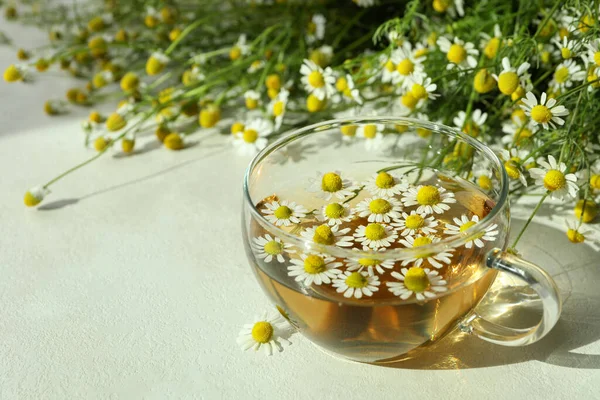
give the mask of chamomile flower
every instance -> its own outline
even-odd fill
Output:
[[[314,95],[319,100],[323,100],[328,97],[332,96],[335,92],[335,87],[334,87],[336,80],[332,70],[330,67],[323,69],[311,60],[304,60],[304,62],[300,69],[300,71],[303,76],[301,80],[304,85],[305,89],[308,93]]]
[[[339,199],[344,199],[353,195],[360,188],[350,179],[343,179],[340,171],[334,171],[325,173],[317,172],[316,179],[313,178],[309,179],[309,184],[308,191],[312,192],[316,192],[318,196],[328,201],[334,196]]]
[[[489,59],[493,59],[497,56],[498,51],[503,43],[502,38],[502,33],[500,28],[498,24],[494,24],[494,35],[493,37],[486,33],[482,32],[480,35],[483,39],[480,44],[480,45],[485,56]]]
[[[289,90],[282,88],[274,99],[270,102],[269,107],[269,111],[274,118],[275,122],[275,130],[277,130],[281,127],[285,114],[288,102],[289,96]]]
[[[382,133],[385,128],[385,124],[364,124],[358,126],[357,131],[357,136],[365,139],[365,148],[369,151],[375,151],[381,148],[383,141],[383,133]]]
[[[333,287],[336,288],[337,293],[342,293],[345,298],[354,298],[359,299],[365,296],[371,297],[373,293],[379,290],[380,282],[378,276],[371,276],[367,273],[363,271],[344,271],[344,273],[339,274],[337,278],[333,280]]]
[[[440,96],[434,93],[438,86],[432,82],[431,78],[427,77],[427,75],[423,73],[415,73],[408,77],[406,81],[406,86],[414,98],[419,100],[430,99],[432,100]]]
[[[362,225],[357,228],[354,234],[354,240],[359,243],[372,249],[376,249],[390,246],[394,243],[398,236],[391,227],[380,223],[371,223],[366,226]]]
[[[346,266],[348,271],[366,270],[369,276],[374,276],[376,272],[380,274],[385,273],[385,270],[394,268],[395,260],[386,259],[382,257],[373,256],[371,257],[358,257],[346,259]],[[366,247],[362,249],[365,251],[371,251],[373,250]]]
[[[302,282],[304,286],[327,284],[331,283],[331,280],[337,276],[341,272],[338,268],[343,266],[343,262],[336,262],[334,257],[323,254],[300,254],[300,260],[296,259],[291,260],[292,265],[288,266],[288,275],[294,278],[296,282]]]
[[[577,244],[587,242],[598,242],[597,235],[598,235],[597,231],[594,231],[590,229],[586,229],[582,227],[579,220],[571,220],[567,219],[565,222],[567,226],[567,230],[566,235],[570,242]]]
[[[351,247],[353,238],[354,237],[345,235],[350,232],[350,228],[340,229],[338,225],[331,226],[327,224],[320,225],[308,228],[301,232],[300,236],[307,240],[318,244],[327,245],[333,245],[341,247]]]
[[[511,95],[519,89],[527,86],[527,81],[530,77],[528,70],[530,66],[529,62],[524,62],[517,68],[512,67],[508,57],[503,57],[502,62],[503,70],[498,75],[494,74],[492,75],[497,82],[500,92],[506,95]]]
[[[36,206],[41,203],[44,199],[50,192],[46,187],[40,186],[35,186],[30,189],[25,193],[24,198],[24,204],[28,207],[32,207]]]
[[[306,41],[310,44],[323,39],[325,34],[326,18],[321,14],[314,14],[311,19],[308,25],[307,33],[306,37]]]
[[[383,54],[380,59],[380,62],[382,66],[381,73],[381,79],[383,83],[387,83],[391,82],[397,74],[396,70],[396,66],[393,61],[391,57],[387,57]]]
[[[457,225],[446,224],[444,233],[450,235],[459,235],[476,225],[479,221],[479,216],[474,214],[470,220],[468,216],[463,214],[460,218],[453,218],[453,222]],[[499,233],[497,224],[493,224],[487,227],[486,227],[484,231],[480,233],[474,238],[465,243],[465,248],[469,249],[473,247],[473,243],[478,248],[483,248],[485,245],[485,241],[494,241]]]
[[[284,259],[283,255],[285,254],[296,253],[292,245],[285,243],[279,238],[273,237],[268,233],[263,236],[253,238],[252,244],[252,248],[256,256],[264,261],[264,262],[269,263],[276,259],[279,263],[283,263]]]
[[[346,75],[338,78],[335,85],[337,89],[340,93],[333,96],[332,99],[334,103],[338,103],[342,101],[351,102],[355,102],[362,105],[362,99],[359,91],[356,87],[351,75],[347,74]]]
[[[410,187],[404,193],[404,197],[401,199],[405,207],[408,207],[418,205],[416,212],[420,214],[441,214],[450,209],[449,204],[457,203],[453,193],[448,191],[442,187],[430,185],[421,185],[417,187]]]
[[[417,300],[422,301],[426,299],[435,297],[438,293],[447,292],[447,282],[439,275],[438,271],[416,267],[409,268],[402,268],[400,273],[395,271],[390,274],[401,282],[386,282],[389,291],[403,300],[406,300],[414,294]]]
[[[552,41],[557,47],[561,57],[565,60],[573,58],[577,56],[576,41],[572,40],[568,40],[568,36],[564,36],[561,41],[558,37],[552,40]]]
[[[535,128],[530,122],[524,121],[518,118],[512,118],[511,120],[507,121],[502,124],[502,130],[506,135],[502,136],[501,142],[506,145],[513,145],[517,147],[521,147],[528,144],[531,144],[533,137],[536,132]]]
[[[247,123],[244,130],[233,135],[233,143],[240,153],[245,154],[252,155],[265,147],[268,142],[267,136],[273,132],[273,125],[271,121],[266,119],[258,118]]]
[[[255,60],[255,61],[251,63],[247,70],[248,73],[252,74],[260,70],[265,67],[265,62],[262,60]]]
[[[556,68],[552,79],[549,84],[550,88],[555,91],[561,91],[566,89],[572,87],[574,82],[586,80],[587,72],[573,59],[569,59],[560,63]]]
[[[274,201],[269,203],[265,203],[265,208],[261,210],[267,220],[277,226],[288,226],[300,223],[300,219],[305,217],[308,212],[303,206],[299,205],[294,202],[290,202],[286,200]]]
[[[600,39],[596,39],[596,40],[590,42],[586,44],[587,52],[587,59],[589,60],[590,64],[594,65],[596,67],[600,67]]]
[[[292,344],[288,339],[293,332],[289,324],[279,313],[271,315],[265,313],[261,316],[254,319],[253,323],[244,325],[237,338],[237,342],[244,351],[253,348],[256,352],[262,347],[267,355],[273,355],[273,350],[276,349],[280,352],[283,351],[282,343],[288,345]]]
[[[477,137],[484,126],[488,116],[488,114],[483,112],[479,109],[475,109],[470,117],[470,119],[467,123],[466,119],[466,115],[465,111],[459,111],[456,117],[454,117],[453,121],[456,127],[461,130],[468,135],[473,137]]]
[[[403,237],[408,236],[413,236],[419,233],[424,235],[435,234],[437,230],[438,222],[434,216],[427,216],[427,214],[421,214],[414,210],[409,213],[403,212],[401,217],[398,221],[391,224]]]
[[[444,265],[441,263],[450,264],[452,255],[453,249],[445,249],[447,250],[435,253],[425,251],[416,255],[416,256],[403,260],[402,266],[405,266],[414,261],[414,266],[418,267],[426,260],[435,268],[440,268]],[[434,243],[438,243],[441,239],[430,235],[425,236],[407,236],[399,241],[407,248],[416,248]]]
[[[449,62],[446,68],[449,70],[456,68],[462,70],[476,67],[477,63],[476,57],[477,57],[479,53],[473,43],[463,41],[456,37],[451,41],[446,37],[441,37],[437,40],[437,44],[442,52],[446,53],[446,57]]]
[[[546,92],[542,92],[539,103],[533,92],[527,92],[526,98],[522,99],[523,104],[519,106],[525,111],[526,115],[531,116],[533,123],[542,125],[545,129],[554,128],[558,125],[562,126],[566,122],[561,117],[568,115],[569,111],[563,106],[556,105],[557,101],[553,98],[547,99]]]
[[[373,195],[382,197],[386,196],[389,197],[402,194],[408,187],[408,183],[394,175],[384,171],[374,174],[369,180],[364,183],[364,186],[367,191]]]
[[[537,162],[542,168],[531,168],[529,171],[533,179],[535,179],[537,185],[541,186],[548,190],[551,198],[555,198],[561,200],[567,197],[575,197],[579,189],[577,185],[577,179],[576,175],[572,173],[566,175],[567,167],[563,162],[557,163],[556,159],[551,155],[549,155],[547,163],[543,158],[538,159]]]
[[[327,224],[331,226],[340,225],[345,222],[350,222],[354,217],[354,210],[346,203],[334,202],[327,204],[322,207],[320,213],[316,215],[317,220],[323,222],[327,222]]]
[[[416,56],[411,43],[406,39],[399,48],[394,49],[391,55],[391,60],[395,66],[395,72],[392,78],[392,83],[397,84],[403,84],[411,74],[419,74],[423,72],[424,68],[423,63],[426,57],[422,55]]]
[[[237,42],[233,46],[230,51],[229,56],[232,61],[234,61],[245,55],[247,55],[250,51],[250,47],[247,43],[246,34],[241,34],[238,38]]]
[[[260,102],[260,94],[257,92],[253,90],[249,90],[244,93],[245,104],[247,108],[247,109],[251,110],[255,109],[259,106]]]
[[[388,223],[396,220],[400,218],[402,209],[402,205],[400,201],[391,197],[379,197],[378,196],[371,198],[367,198],[356,205],[356,212],[361,218],[368,217],[368,222],[383,222]]]
[[[499,152],[499,156],[503,163],[508,176],[512,180],[518,180],[524,185],[522,186],[527,186],[527,182],[526,178],[524,174],[523,167],[533,160],[529,156],[529,151],[513,148],[509,150],[504,149]]]

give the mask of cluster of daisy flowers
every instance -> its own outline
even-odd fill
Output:
[[[495,242],[499,234],[498,224],[488,225],[477,233],[468,230],[478,224],[481,216],[473,213],[458,202],[453,191],[443,187],[439,180],[433,183],[414,185],[391,172],[377,172],[364,182],[357,182],[338,171],[317,174],[316,178],[310,179],[307,194],[321,205],[311,210],[295,201],[271,196],[256,206],[267,221],[289,233],[297,234],[303,242],[318,245],[333,246],[356,252],[356,256],[341,258],[325,252],[307,251],[263,230],[252,241],[252,249],[258,263],[265,268],[285,268],[288,277],[305,289],[328,290],[330,295],[359,300],[373,297],[390,296],[405,300],[413,298],[419,301],[426,301],[449,289],[445,274],[448,267],[459,262],[466,251],[475,251]],[[469,235],[458,247],[446,247],[434,251],[423,246],[434,244],[448,238],[455,238]],[[395,258],[388,256],[386,252],[399,249],[415,249],[404,256]]]

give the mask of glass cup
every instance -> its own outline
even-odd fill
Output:
[[[469,134],[432,122],[393,117],[363,117],[332,120],[297,129],[262,150],[251,163],[244,178],[243,233],[245,248],[251,266],[261,287],[285,318],[308,339],[333,355],[360,362],[385,363],[401,360],[438,340],[456,328],[490,342],[507,346],[524,346],[538,341],[550,331],[560,317],[561,303],[555,283],[542,269],[506,251],[509,231],[508,177],[503,164],[493,151],[474,138],[478,133],[475,128],[466,130]],[[498,270],[511,275],[536,292],[543,306],[541,321],[531,328],[518,329],[493,322],[493,317],[478,314],[477,307],[496,277]],[[424,218],[411,226],[407,217],[416,213]],[[378,198],[387,199],[382,210],[376,208]],[[514,310],[520,304],[506,304],[506,310]],[[444,204],[452,206],[445,210],[434,207]],[[450,196],[456,201],[443,203]],[[338,203],[327,212],[327,205]]]

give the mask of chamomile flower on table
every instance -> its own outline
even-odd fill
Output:
[[[265,234],[264,236],[255,237],[252,241],[252,248],[256,256],[264,261],[264,262],[269,263],[276,259],[280,263],[284,263],[284,254],[296,253],[292,244],[284,243],[279,237],[273,237],[269,234]]]
[[[291,259],[292,265],[288,266],[288,275],[293,278],[298,282],[303,282],[304,286],[328,284],[341,272],[338,268],[343,266],[343,262],[336,262],[334,257],[329,256],[325,254],[301,254],[299,259]]]
[[[403,194],[402,201],[405,207],[418,206],[416,212],[420,214],[441,214],[450,209],[449,204],[457,203],[453,193],[442,187],[430,185],[420,185],[417,187],[409,187]]]
[[[512,180],[517,180],[521,182],[523,186],[527,186],[527,181],[524,172],[524,166],[533,161],[529,155],[530,152],[526,150],[520,150],[516,148],[512,148],[509,150],[503,149],[499,151],[498,155],[502,161],[508,176]]]
[[[380,285],[379,277],[375,275],[371,276],[365,271],[345,271],[338,275],[333,281],[333,287],[336,288],[337,293],[343,293],[344,298],[353,298],[360,299],[364,296],[371,297],[373,293],[379,290],[378,286]]]
[[[529,171],[536,184],[544,188],[548,191],[551,198],[562,200],[568,197],[575,198],[579,189],[576,175],[572,173],[567,173],[567,165],[563,162],[558,163],[552,155],[548,155],[547,161],[541,158],[536,161],[543,168],[531,168]]]
[[[437,41],[438,46],[442,52],[446,53],[446,57],[449,63],[447,65],[446,70],[457,68],[461,70],[477,67],[477,62],[476,58],[479,54],[479,51],[475,47],[473,43],[461,41],[458,37],[454,37],[452,41],[446,37],[440,37]]]
[[[517,68],[512,67],[508,57],[504,57],[502,60],[502,64],[503,70],[498,75],[491,74],[498,83],[498,87],[501,93],[507,95],[511,95],[521,87],[525,87],[530,76],[528,72],[530,65],[528,62],[524,62]]]
[[[355,208],[358,215],[363,218],[367,217],[368,222],[383,222],[388,223],[399,219],[401,215],[402,205],[400,201],[392,197],[381,197],[377,196],[372,198],[367,198],[357,204]]]
[[[562,91],[571,87],[572,87],[575,82],[579,82],[585,80],[587,76],[587,72],[573,59],[569,59],[558,64],[553,75],[553,79],[550,81],[549,86],[553,91]]]
[[[447,250],[436,253],[428,252],[419,253],[414,257],[408,258],[402,261],[402,266],[405,266],[412,262],[417,268],[426,260],[435,268],[440,268],[444,265],[441,263],[449,264],[451,261],[452,253],[455,249],[445,249]],[[407,248],[417,248],[432,244],[437,243],[442,239],[429,235],[424,236],[407,236],[399,241]]]
[[[321,222],[325,222],[331,226],[340,225],[345,222],[350,222],[354,217],[354,209],[350,207],[348,203],[333,202],[323,206],[318,214],[316,214],[316,219]]]
[[[394,243],[398,236],[394,230],[390,226],[379,223],[370,223],[367,225],[358,226],[354,234],[354,240],[364,246],[366,246],[372,249],[377,249],[385,247],[389,247]]]
[[[287,200],[283,200],[281,201],[274,201],[269,203],[265,203],[265,207],[261,211],[267,220],[277,226],[288,226],[300,223],[300,219],[306,217],[308,210],[302,206]]]
[[[408,187],[408,183],[400,178],[389,172],[383,171],[372,175],[372,177],[364,183],[364,188],[373,195],[383,197],[385,196],[390,197],[402,194]]]
[[[409,76],[405,81],[406,88],[409,90],[413,97],[420,101],[428,99],[433,100],[440,96],[438,94],[434,93],[438,86],[434,83],[432,83],[432,79],[424,73],[416,73]]]
[[[562,105],[556,105],[557,103],[556,99],[551,98],[547,100],[547,95],[544,91],[541,95],[539,103],[536,97],[532,92],[527,92],[526,97],[521,100],[523,104],[519,106],[525,111],[526,115],[530,116],[534,124],[540,124],[545,128],[543,129],[556,128],[557,125],[562,126],[566,122],[561,117],[569,115],[569,111]]]
[[[390,259],[385,259],[383,256],[380,258],[375,255],[367,257],[356,257],[350,258],[345,260],[347,272],[348,271],[366,270],[369,276],[375,275],[375,272],[382,274],[387,270],[394,268],[395,261]],[[363,251],[374,251],[367,247],[363,247]],[[382,254],[384,253],[384,248],[380,249]]]
[[[274,99],[270,103],[268,109],[271,114],[274,118],[275,130],[277,130],[281,127],[285,114],[287,107],[289,96],[289,90],[282,88]]]
[[[304,60],[304,62],[300,69],[302,76],[301,80],[304,85],[306,91],[314,96],[321,101],[328,97],[332,96],[335,92],[335,87],[334,87],[336,80],[332,70],[330,67],[323,69],[314,62],[310,60]]]
[[[327,245],[333,245],[341,247],[351,247],[352,245],[353,236],[345,235],[350,232],[350,228],[346,228],[340,229],[338,225],[333,225],[324,224],[307,228],[301,232],[300,236],[307,240],[318,244]]]
[[[243,131],[238,132],[233,135],[233,144],[241,154],[253,155],[264,148],[267,145],[268,141],[267,137],[273,132],[273,124],[270,120],[261,118],[256,118],[245,124]]]
[[[409,268],[402,268],[400,272],[395,271],[390,274],[400,282],[386,282],[389,291],[403,300],[406,300],[415,295],[416,299],[420,301],[437,296],[438,293],[442,293],[447,291],[447,282],[439,275],[438,271],[425,268],[421,268],[416,266]]]
[[[256,317],[252,323],[244,325],[237,338],[237,342],[244,351],[250,349],[257,351],[262,348],[265,354],[272,355],[274,350],[283,351],[282,343],[288,345],[292,344],[288,339],[294,331],[290,325],[279,313],[275,314],[269,314],[265,312],[262,316]]]
[[[316,174],[316,178],[310,178],[309,181],[308,191],[317,193],[317,196],[329,201],[334,196],[337,198],[342,200],[355,194],[355,191],[359,190],[358,185],[353,180],[346,178],[342,178],[341,171],[334,171],[325,173],[317,172]]]
[[[453,236],[462,234],[469,229],[479,223],[479,216],[473,215],[470,220],[468,216],[463,214],[460,218],[453,218],[454,225],[446,223],[444,233]],[[483,248],[486,241],[495,241],[499,233],[497,224],[491,224],[485,228],[485,230],[472,239],[468,241],[464,244],[465,248],[470,249],[474,245],[478,248]]]
[[[470,117],[470,121],[466,121],[466,111],[459,111],[457,115],[453,120],[454,125],[468,135],[473,137],[477,137],[484,126],[487,119],[488,115],[487,113],[483,112],[479,109],[475,109]]]
[[[420,233],[425,235],[434,234],[436,233],[439,223],[434,216],[429,216],[426,214],[419,214],[416,210],[412,210],[410,214],[403,212],[400,219],[390,224],[399,232],[402,237],[409,236],[413,236]]]
[[[392,78],[392,83],[403,85],[406,79],[412,74],[418,74],[423,72],[424,68],[423,63],[426,58],[424,55],[416,56],[411,43],[406,39],[399,48],[394,49],[391,55],[391,60],[396,67],[396,71]]]
[[[326,22],[326,18],[321,14],[314,14],[311,19],[309,23],[307,28],[306,41],[310,44],[323,39],[325,34]]]
[[[599,232],[591,229],[588,229],[582,226],[579,220],[566,219],[565,222],[567,226],[566,236],[570,242],[577,244],[586,242],[587,243],[593,243],[598,244],[599,240]]]

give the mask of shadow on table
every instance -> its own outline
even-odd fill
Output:
[[[598,252],[586,245],[574,245],[567,242],[563,231],[534,223],[530,226],[519,247],[523,252],[524,257],[539,264],[555,279],[563,300],[563,309],[561,317],[554,329],[541,341],[525,347],[505,347],[489,343],[456,330],[428,348],[418,352],[413,358],[384,366],[389,368],[437,370],[478,368],[519,363],[534,360],[562,367],[585,369],[600,369],[600,354],[585,354],[585,349],[579,349],[600,340],[600,266],[598,262]],[[528,319],[525,325],[514,326],[519,328],[533,325],[539,320],[540,310],[540,301],[528,301],[521,312],[514,313],[509,310],[507,320]],[[503,290],[492,291],[486,295],[496,300],[510,298],[517,292],[522,293],[523,287],[510,287]],[[487,315],[493,309],[494,301],[488,301],[487,307],[484,300],[480,305],[482,315]],[[523,225],[523,221],[515,220],[513,226],[513,234]],[[522,298],[531,297],[526,293]]]

